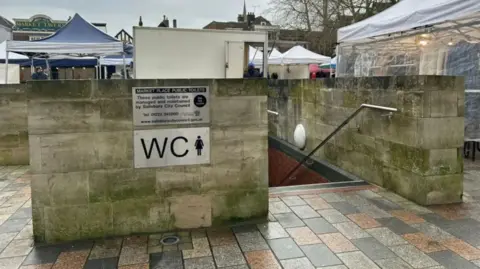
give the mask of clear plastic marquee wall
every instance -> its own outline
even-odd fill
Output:
[[[337,77],[401,76],[408,75],[442,75],[465,76],[465,141],[480,141],[480,24],[476,27],[467,27],[435,32],[426,32],[382,39],[369,42],[340,44],[337,48]]]

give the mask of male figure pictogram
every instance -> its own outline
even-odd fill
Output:
[[[202,142],[201,136],[197,136],[197,139],[195,143],[195,147],[197,151],[197,156],[201,156],[204,145],[203,140]]]

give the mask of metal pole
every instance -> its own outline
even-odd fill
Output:
[[[362,104],[361,107],[366,107],[379,110],[383,110],[393,112],[397,112],[398,110],[399,109],[388,107],[380,106],[368,104]]]
[[[124,79],[127,79],[127,77],[126,62],[125,53],[122,54],[123,58],[123,63],[124,75]]]
[[[100,57],[97,57],[97,64],[96,69],[97,75],[97,79],[101,79],[101,64]]]
[[[333,75],[333,71],[332,64],[333,57],[332,60],[330,62],[330,77],[334,76]],[[335,49],[335,57],[337,57],[337,62],[334,64],[337,64],[338,60],[338,44]]]
[[[6,50],[6,54],[5,67],[5,84],[8,84],[8,66],[9,60],[8,62],[9,58],[9,52],[10,51]],[[7,45],[8,47],[8,44]]]
[[[264,78],[268,78],[268,68],[269,70],[268,61],[269,54],[268,51],[268,43],[269,45],[268,36],[268,31],[265,32],[266,38],[266,42],[264,42],[263,57],[263,76]]]
[[[47,74],[48,80],[50,80],[50,76],[51,72],[49,66],[48,58],[45,58],[46,64],[46,68],[48,72]]]

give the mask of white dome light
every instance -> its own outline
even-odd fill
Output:
[[[294,142],[297,147],[301,149],[305,148],[306,140],[306,132],[304,127],[302,124],[298,124],[295,129],[294,134]]]

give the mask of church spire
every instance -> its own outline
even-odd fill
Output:
[[[244,0],[243,15],[244,22],[247,22],[247,13],[246,4],[246,0]]]

